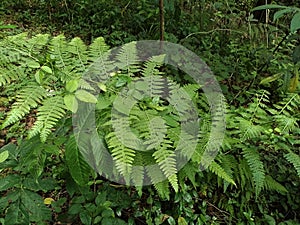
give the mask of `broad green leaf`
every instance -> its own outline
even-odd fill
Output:
[[[260,10],[273,9],[285,9],[289,7],[273,4],[266,4],[268,5],[262,5],[254,8],[250,11]]]
[[[53,73],[52,69],[50,67],[46,66],[42,66],[41,69],[45,72],[51,74]]]
[[[40,70],[37,70],[35,74],[35,78],[38,84],[42,84],[41,83],[44,77],[44,72]]]
[[[277,74],[276,74],[268,77],[264,79],[259,83],[261,84],[267,84],[276,80],[280,78],[283,74],[279,74],[281,73]]]
[[[105,84],[103,83],[99,83],[97,84],[100,89],[101,90],[105,92],[107,91],[107,88]]]
[[[285,8],[287,9],[283,9],[276,12],[273,17],[273,21],[275,21],[279,19],[286,14],[288,14],[294,11],[294,9],[290,8]]]
[[[170,225],[176,225],[176,222],[174,218],[170,216],[169,216],[167,220]]]
[[[80,100],[81,101],[91,103],[95,103],[97,102],[97,98],[92,94],[87,91],[83,90],[79,90],[75,92],[75,94],[76,98]]]
[[[114,211],[112,209],[108,208],[104,210],[101,214],[102,217],[114,217]]]
[[[1,153],[0,154],[0,163],[4,162],[9,156],[9,152],[7,151],[8,150],[4,151]]]
[[[67,94],[64,98],[64,102],[68,110],[73,111],[71,112],[76,113],[78,108],[78,102],[75,96],[76,95],[70,94],[68,96]]]
[[[100,109],[104,109],[110,106],[113,100],[113,99],[110,98],[106,96],[100,95],[98,99],[98,101],[96,105],[96,108],[102,110]]]
[[[38,62],[34,61],[29,61],[28,63],[27,61],[27,66],[30,68],[40,68],[40,64]]]
[[[68,214],[75,215],[75,214],[79,214],[83,209],[81,205],[82,204],[74,203],[72,200],[72,205],[69,207]]]
[[[300,12],[299,12],[295,14],[292,19],[290,26],[290,32],[293,33],[297,31],[299,28],[300,30]]]
[[[84,211],[80,213],[80,218],[81,222],[85,225],[91,225],[92,223],[92,219],[88,212],[86,211]]]
[[[107,193],[105,192],[107,191],[102,191],[104,192],[99,192],[98,195],[95,200],[96,205],[99,206],[103,205],[103,204],[106,200]]]
[[[66,146],[65,157],[66,155],[66,162],[69,168],[69,171],[73,179],[80,185],[85,185],[88,183],[91,171],[89,166],[83,158],[77,146],[77,144],[74,136],[72,136],[68,142]]]
[[[67,82],[66,85],[66,90],[69,92],[73,92],[77,90],[78,86],[78,80],[71,80]]]

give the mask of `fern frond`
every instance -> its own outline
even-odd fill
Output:
[[[243,150],[243,154],[245,158],[246,159],[252,174],[252,176],[255,186],[255,190],[256,196],[257,198],[262,189],[264,185],[265,177],[265,172],[263,164],[261,160],[260,161],[260,156],[258,152],[255,148],[244,148]]]
[[[179,171],[178,175],[178,179],[181,187],[183,187],[185,184],[186,178],[188,178],[190,180],[194,187],[198,186],[197,185],[196,180],[196,174],[200,173],[199,172],[198,165],[197,163],[188,163]]]
[[[233,176],[234,172],[238,171],[238,167],[237,169],[238,163],[236,159],[235,159],[233,155],[228,154],[226,155],[222,154],[217,157],[221,162],[221,166],[228,175],[232,178],[233,178]],[[224,185],[224,193],[228,187],[229,183],[230,182],[225,182]]]
[[[86,70],[87,58],[87,52],[86,54],[87,47],[84,43],[79,37],[74,37],[68,44],[68,46],[67,51],[73,54],[72,59],[73,59],[75,63],[72,65],[74,65],[73,70],[76,70],[77,73],[83,72]]]
[[[153,156],[156,162],[159,166],[162,171],[171,184],[173,188],[177,193],[178,190],[177,172],[176,163],[176,156],[174,152],[175,151],[169,150],[167,149],[172,147],[172,146],[170,141],[164,140],[164,144],[163,142],[160,147],[153,153]]]
[[[170,191],[169,184],[167,180],[164,180],[164,181],[156,183],[154,183],[154,186],[157,192],[160,197],[160,198],[168,200],[170,199]]]
[[[131,179],[133,183],[136,187],[140,196],[142,193],[142,191],[143,181],[145,177],[145,173],[144,164],[143,154],[142,154],[138,151],[137,151],[135,156],[133,164],[134,166],[132,170],[131,177]]]
[[[39,86],[32,85],[28,85],[19,92],[16,97],[16,102],[12,105],[12,109],[8,113],[7,117],[4,122],[2,126],[2,128],[6,127],[18,121],[22,118],[28,113],[29,113],[31,109],[37,107],[38,105],[46,95],[46,93],[47,93],[45,89]]]
[[[75,78],[79,78],[83,75],[81,74],[77,74],[73,71],[75,66],[76,69],[76,65],[74,65],[74,61],[72,53],[68,51],[68,43],[66,40],[65,36],[61,35],[52,38],[49,45],[49,52],[55,62],[55,66],[59,69],[60,80],[64,82]]]
[[[26,43],[27,48],[30,53],[36,55],[42,52],[43,49],[45,48],[49,41],[49,34],[37,34],[37,35],[29,39]]]
[[[266,174],[264,188],[268,190],[272,190],[276,191],[280,193],[287,193],[288,191],[285,187],[272,178],[271,176],[267,175]]]
[[[283,98],[283,100],[273,106],[278,110],[275,114],[280,115],[282,114],[288,116],[293,115],[295,111],[299,109],[300,101],[300,97],[298,93],[289,93],[291,94],[287,94],[287,96]]]
[[[139,63],[138,56],[136,46],[136,42],[130,42],[130,43],[123,45],[119,52],[117,53],[116,60],[116,65],[123,70],[125,70],[127,75],[129,76],[133,76],[136,71],[137,73],[140,69],[140,66],[138,66],[138,61]]]
[[[142,73],[144,77],[148,77],[160,75],[164,74],[157,69],[162,65],[164,61],[165,55],[158,55],[160,56],[155,56],[151,57],[148,61],[145,62],[144,67],[142,70]]]
[[[109,46],[108,45],[107,46],[103,37],[99,37],[95,39],[89,47],[88,52],[88,57],[91,62],[94,62],[100,58],[102,58],[105,53],[109,50]]]
[[[225,172],[225,171],[219,164],[214,161],[212,161],[208,168],[211,172],[215,173],[217,176],[234,185],[236,185],[234,181],[229,174]]]
[[[300,177],[300,156],[292,152],[290,152],[284,155],[284,157],[293,165],[296,170],[299,177]]]
[[[68,62],[71,57],[71,53],[67,52],[66,53],[67,45],[68,47],[66,39],[64,35],[58,35],[51,40],[50,45],[50,54],[52,54],[55,59],[55,63],[58,68],[65,69],[69,64]]]
[[[117,168],[121,175],[123,175],[126,180],[127,183],[131,182],[130,181],[130,176],[135,156],[135,152],[134,150],[129,148],[122,144],[118,138],[114,133],[109,133],[106,137],[108,145],[110,149]]]
[[[254,125],[253,122],[243,118],[239,117],[238,119],[237,117],[237,121],[239,121],[239,125],[238,125],[240,129],[241,137],[242,140],[252,139],[255,138],[260,137],[261,133],[265,130],[264,129],[262,126],[258,125]]]
[[[44,101],[42,106],[38,108],[37,119],[37,120],[34,125],[29,132],[29,138],[30,138],[40,133],[40,137],[42,142],[45,142],[52,129],[65,114],[66,110],[63,99],[61,96],[57,96],[49,98],[48,98]]]
[[[1,68],[0,77],[0,86],[4,86],[9,84],[13,81],[18,80],[23,78],[24,76],[25,69],[21,67],[14,66],[10,64],[8,64],[7,63],[6,68]]]
[[[283,115],[278,115],[274,116],[275,120],[278,124],[278,127],[282,133],[287,133],[293,131],[298,127],[298,121],[300,120],[295,117],[291,116],[287,116],[282,114]]]
[[[150,177],[151,181],[158,193],[161,198],[165,199],[169,199],[170,195],[169,183],[166,179],[165,175],[162,172],[160,168],[156,165],[150,165],[146,167],[146,169],[147,175]],[[149,160],[148,161],[146,156],[146,159],[147,163],[151,162],[151,159]],[[151,156],[150,158],[152,158]]]
[[[147,147],[146,146],[146,150],[150,150],[156,148],[158,144],[162,142],[164,138],[167,131],[166,126],[165,128],[164,120],[159,117],[154,117],[149,123],[150,137],[144,143]]]
[[[96,39],[95,39],[93,43],[90,46],[87,52],[89,61],[93,62],[93,63],[88,69],[87,73],[85,74],[85,78],[88,80],[96,82],[105,82],[110,79],[111,74],[113,74],[117,71],[115,71],[116,67],[115,62],[111,58],[113,53],[110,51],[108,51],[109,47],[105,44],[104,38],[100,37]]]

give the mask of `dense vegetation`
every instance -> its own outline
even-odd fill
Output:
[[[0,223],[5,225],[26,224],[239,224],[300,224],[300,107],[299,84],[300,52],[300,14],[299,1],[273,1],[271,5],[264,5],[272,1],[230,0],[199,1],[193,0],[164,0],[164,26],[162,31],[160,1],[140,0],[125,1],[85,0],[20,0],[14,1],[2,0],[0,4],[0,180]],[[197,54],[209,66],[219,83],[223,94],[214,96],[217,102],[212,110],[210,98],[204,90],[209,83],[199,84],[183,71],[165,64],[168,55],[156,55],[140,63],[138,58],[141,53],[135,41],[162,39],[163,34],[164,40],[181,45]],[[128,124],[131,130],[141,141],[138,149],[119,139]],[[214,155],[214,141],[222,139],[224,134],[224,139],[216,157],[206,165],[202,161],[206,149]],[[95,131],[91,133],[88,121],[73,115],[88,115],[95,110]],[[226,130],[222,133],[209,133],[226,119]],[[105,149],[112,155],[111,160],[95,160],[107,157],[101,149]],[[125,88],[131,88],[135,91],[132,95],[123,97]],[[143,187],[144,175],[153,184]],[[150,87],[145,83],[150,80],[152,93],[142,92]],[[199,128],[193,117],[193,113],[200,117]],[[178,166],[179,159],[187,159],[183,166]],[[196,66],[186,60],[187,68]],[[113,51],[113,58],[109,49],[123,45]],[[132,108],[128,111],[126,107],[131,104]],[[155,163],[157,167],[146,167]],[[182,139],[189,141],[181,144]],[[222,117],[226,110],[226,118]]]

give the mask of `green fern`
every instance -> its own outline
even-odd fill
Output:
[[[21,119],[27,114],[29,113],[31,109],[36,108],[41,101],[46,97],[46,90],[42,87],[31,84],[23,88],[16,96],[17,100],[16,101],[12,106],[12,110],[10,111],[9,112],[2,126],[2,128],[4,128],[14,123],[15,123]]]
[[[280,193],[287,193],[288,191],[285,187],[272,178],[271,176],[267,175],[266,174],[264,188],[268,190],[272,190],[276,191]]]
[[[176,161],[174,152],[172,150],[168,150],[168,148],[172,148],[172,142],[168,141],[165,140],[161,145],[153,154],[153,156],[160,168],[163,172],[166,177],[169,181],[176,192],[178,191],[177,171],[176,166]]]
[[[139,61],[136,43],[132,42],[109,53],[103,38],[97,38],[90,46],[86,46],[78,37],[69,41],[62,35],[52,38],[47,35],[38,35],[28,39],[27,33],[7,38],[0,44],[0,69],[0,86],[6,89],[5,85],[20,89],[17,94],[12,96],[15,101],[4,122],[3,127],[9,126],[25,118],[33,109],[37,109],[36,120],[33,127],[29,130],[29,138],[39,135],[42,142],[45,142],[52,131],[57,129],[62,118],[69,115],[64,102],[64,96],[70,96],[76,98],[77,90],[68,87],[69,82],[78,81],[78,88],[86,90],[90,93],[101,92],[100,96],[95,106],[97,111],[96,125],[98,133],[86,133],[93,125],[89,124],[88,117],[93,109],[91,105],[81,101],[77,113],[86,117],[78,119],[74,131],[76,137],[72,136],[66,146],[66,161],[73,179],[80,184],[84,184],[88,181],[91,167],[102,175],[111,175],[112,170],[116,178],[122,176],[127,184],[133,184],[137,186],[140,194],[142,185],[153,183],[155,188],[161,197],[169,199],[171,187],[177,193],[179,189],[179,184],[183,184],[184,177],[178,175],[180,169],[187,163],[194,165],[184,167],[183,172],[196,185],[195,177],[198,172],[195,168],[204,157],[203,153],[207,150],[213,157],[216,152],[214,141],[222,138],[221,132],[214,132],[215,137],[208,143],[210,131],[215,131],[221,129],[211,125],[223,124],[221,115],[225,113],[224,100],[216,96],[220,100],[218,104],[210,107],[204,95],[199,93],[199,86],[195,84],[188,84],[181,86],[167,78],[165,73],[159,69],[166,59],[164,55],[153,56],[144,63]],[[208,169],[228,183],[235,184],[229,170],[225,169],[214,161]],[[106,165],[109,161],[107,157],[113,158],[112,165]],[[88,160],[90,165],[85,164],[84,159]],[[215,120],[209,118],[211,112]],[[80,150],[75,144],[79,141]],[[258,123],[254,117],[253,124]],[[94,141],[100,137],[100,142]],[[212,156],[206,165],[212,161]],[[189,173],[188,168],[194,168]],[[259,108],[254,110],[259,113]],[[200,114],[201,120],[197,119]],[[83,73],[85,77],[81,79]]]
[[[284,156],[295,168],[299,177],[300,177],[300,156],[292,152],[290,152],[284,155]]]
[[[106,136],[107,143],[111,151],[113,157],[116,163],[117,168],[120,173],[125,177],[127,182],[130,181],[130,175],[132,170],[132,166],[134,159],[135,155],[135,151],[123,145],[118,138],[114,133],[111,133]]]
[[[37,119],[37,120],[32,128],[29,133],[29,138],[33,137],[39,133],[42,142],[45,142],[53,127],[55,127],[59,120],[64,116],[66,112],[66,108],[64,104],[63,98],[60,96],[54,96],[56,97],[49,98],[44,101],[42,106],[38,108]]]
[[[232,184],[236,186],[235,182],[234,181],[228,173],[226,173],[226,172],[219,164],[214,161],[209,165],[208,169],[212,172],[214,173],[219,177]]]
[[[243,154],[245,158],[246,159],[252,174],[253,179],[255,186],[255,190],[256,196],[257,198],[262,189],[264,185],[265,179],[265,172],[263,164],[261,160],[260,161],[260,156],[258,152],[255,148],[247,148],[243,149]]]

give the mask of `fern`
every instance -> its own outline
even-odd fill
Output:
[[[122,46],[119,50],[116,57],[116,65],[120,68],[126,71],[126,73],[128,76],[132,76],[135,74],[132,74],[139,71],[138,61],[139,62],[137,53],[136,42],[132,42]]]
[[[212,172],[216,174],[217,176],[234,185],[236,185],[234,181],[229,174],[225,172],[225,170],[218,164],[214,161],[209,165],[208,169]]]
[[[233,155],[229,154],[225,155],[223,154],[221,154],[217,156],[217,159],[221,161],[221,168],[232,178],[230,179],[234,179],[235,173],[238,172],[238,163],[236,159],[235,159]],[[226,191],[230,183],[231,182],[224,182],[224,192]]]
[[[260,156],[258,152],[255,148],[247,148],[243,149],[243,154],[250,168],[255,186],[255,190],[256,196],[257,198],[262,189],[264,185],[265,177],[265,172],[263,164],[261,160],[260,161]]]
[[[64,99],[60,96],[54,96],[56,97],[49,98],[44,101],[42,106],[40,107],[39,107],[37,115],[37,120],[32,128],[29,133],[29,138],[30,138],[40,133],[41,141],[45,142],[52,129],[57,123],[65,114],[66,113],[66,109],[63,100]]]
[[[17,100],[16,101],[12,106],[12,110],[10,111],[9,112],[2,126],[2,128],[4,128],[18,121],[22,118],[27,114],[29,113],[32,108],[36,108],[38,105],[42,100],[42,99],[46,97],[46,90],[41,87],[30,84],[23,88],[16,96]]]
[[[129,148],[122,144],[114,133],[109,133],[106,137],[107,142],[112,153],[112,157],[114,158],[118,170],[127,180],[128,183],[130,176],[132,168],[132,165],[134,160],[135,152],[134,150]]]
[[[295,168],[299,177],[300,177],[300,159],[299,155],[296,154],[292,152],[290,152],[284,155],[284,156]]]
[[[267,175],[266,174],[264,188],[268,190],[272,190],[276,191],[280,193],[287,193],[288,191],[285,187],[272,178],[271,176]]]
[[[72,136],[66,146],[66,160],[72,176],[77,183],[83,184],[88,181],[91,167],[102,175],[107,176],[113,175],[115,180],[120,177],[125,179],[126,184],[133,184],[137,186],[140,194],[144,184],[153,184],[160,196],[164,198],[170,198],[170,187],[178,193],[179,184],[183,184],[184,177],[178,175],[180,169],[184,166],[182,174],[186,174],[196,187],[195,177],[198,172],[196,165],[205,161],[205,168],[212,162],[208,169],[229,184],[235,184],[232,173],[234,169],[227,166],[225,160],[218,165],[213,159],[219,147],[216,143],[222,139],[223,126],[226,121],[222,120],[226,109],[223,107],[225,102],[220,95],[214,96],[219,101],[211,107],[204,95],[199,93],[199,86],[195,84],[188,84],[181,86],[167,78],[160,67],[165,61],[165,55],[153,56],[144,63],[140,63],[139,55],[135,41],[109,52],[103,38],[97,38],[90,46],[86,46],[78,37],[69,41],[62,35],[52,38],[47,35],[38,35],[28,39],[27,33],[4,39],[0,44],[0,69],[0,86],[10,85],[11,90],[20,89],[14,97],[16,100],[8,114],[2,127],[7,127],[25,118],[32,109],[37,109],[36,120],[33,127],[29,131],[28,137],[40,136],[41,141],[45,142],[52,131],[57,129],[61,120],[64,116],[69,116],[64,101],[64,96],[70,96],[77,100],[84,100],[87,95],[79,97],[78,88],[86,90],[90,93],[100,92],[100,96],[96,105],[86,103],[81,101],[76,115],[78,120],[74,123],[74,131],[75,137]],[[251,122],[257,127],[262,126],[256,121],[264,116],[265,111],[262,103],[268,98],[265,97],[256,101],[245,114],[249,115],[254,112]],[[70,80],[78,82],[75,88],[70,88]],[[96,119],[90,118],[95,107],[97,111]],[[259,136],[260,131],[248,137]],[[240,114],[243,119],[247,121],[247,117]],[[213,137],[209,136],[211,132],[215,133]],[[88,161],[90,165],[85,164],[84,160]],[[191,167],[183,165],[191,163]],[[200,114],[201,120],[197,121]],[[193,168],[190,172],[187,168]],[[192,67],[193,63],[187,64]]]
[[[169,181],[176,192],[178,191],[177,173],[175,155],[173,151],[167,149],[172,147],[172,142],[166,141],[164,141],[161,145],[153,154],[153,156],[160,168],[163,172],[166,177]]]

